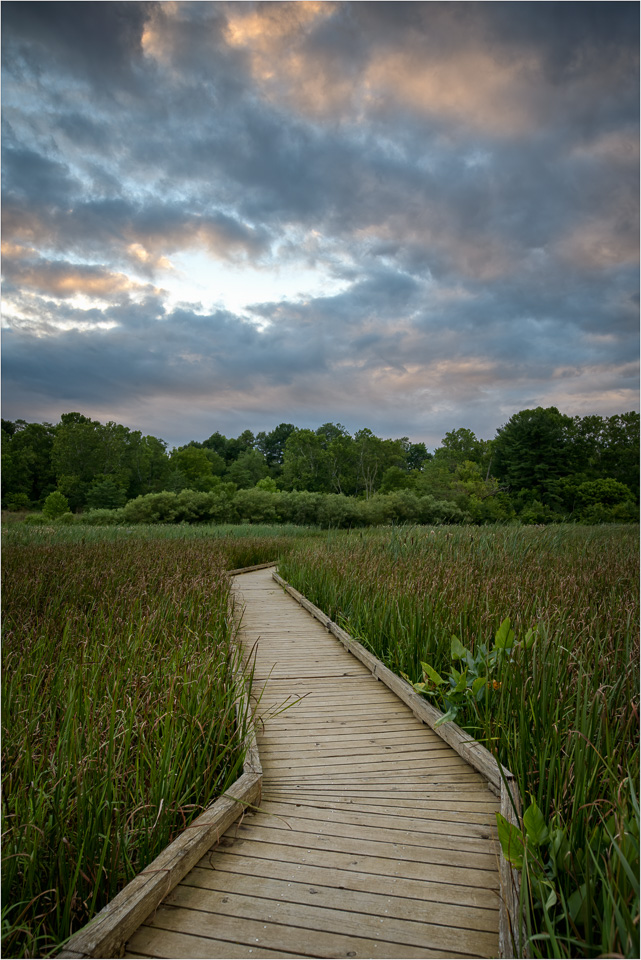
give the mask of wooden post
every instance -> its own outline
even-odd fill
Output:
[[[501,851],[500,858],[500,874],[501,896],[499,908],[499,958],[518,958],[528,956],[525,947],[526,939],[520,900],[521,886],[519,872],[513,868]],[[513,774],[507,772],[501,784],[500,812],[506,820],[520,831],[522,827],[521,823],[522,807],[521,800],[517,784]]]

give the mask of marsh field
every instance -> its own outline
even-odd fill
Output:
[[[2,820],[3,956],[34,957],[51,954],[238,777],[242,767],[242,742],[248,718],[239,711],[238,655],[229,608],[229,570],[278,558],[281,575],[480,740],[515,774],[529,815],[521,852],[526,928],[532,957],[639,956],[639,527],[626,525],[578,526],[398,527],[334,532],[298,527],[139,526],[135,527],[27,526],[15,522],[3,530]],[[496,633],[510,642],[495,648]]]

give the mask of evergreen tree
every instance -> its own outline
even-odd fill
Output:
[[[572,472],[574,453],[573,445],[574,425],[572,418],[561,414],[556,407],[544,408],[538,407],[516,413],[498,432],[494,444],[493,474],[508,486],[511,494],[520,494],[523,501],[538,500],[545,506],[555,507],[560,504],[558,481]]]

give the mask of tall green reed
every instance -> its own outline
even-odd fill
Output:
[[[535,956],[595,956],[612,952],[634,957],[639,952],[638,763],[639,644],[638,527],[565,527],[538,529],[518,527],[397,530],[329,537],[289,556],[280,565],[281,574],[375,652],[390,667],[418,682],[423,660],[441,672],[449,668],[451,635],[456,634],[468,649],[491,640],[500,622],[509,614],[518,639],[535,626],[539,637],[530,651],[523,646],[502,673],[499,688],[489,691],[482,707],[456,718],[514,772],[526,805],[534,800],[557,838],[564,837],[562,858],[548,847],[526,865],[527,921],[531,950]]]
[[[319,528],[299,526],[292,524],[271,525],[267,524],[142,524],[99,527],[77,522],[68,526],[55,522],[42,526],[29,526],[19,522],[3,524],[3,540],[5,544],[20,545],[66,543],[98,543],[149,540],[177,540],[182,541],[205,540],[225,540],[225,550],[233,543],[246,540],[254,542],[257,548],[269,553],[267,560],[276,559],[280,548],[302,540],[323,536]]]
[[[2,723],[3,795],[3,952],[14,957],[44,955],[83,924],[241,774],[247,716],[236,713],[242,690],[238,680],[239,654],[229,613],[229,580],[224,570],[270,560],[291,543],[287,538],[161,539],[152,536],[113,540],[109,537],[64,540],[57,531],[44,542],[9,541],[4,548],[3,609],[4,621]]]

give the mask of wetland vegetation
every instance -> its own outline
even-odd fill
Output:
[[[457,720],[514,772],[526,807],[535,804],[537,824],[524,841],[523,868],[527,930],[532,956],[638,956],[639,891],[638,722],[639,700],[638,526],[617,525],[399,527],[332,532],[300,527],[177,525],[99,526],[13,523],[5,529],[3,551],[3,953],[17,957],[44,956],[78,928],[240,774],[246,716],[236,714],[238,657],[228,605],[228,570],[279,558],[281,574],[398,673],[415,683],[444,711],[456,697],[452,677],[487,675],[487,682],[459,698]],[[518,643],[532,630],[533,643],[517,645],[490,664],[483,654],[507,616]]]
[[[537,826],[527,833],[524,863],[527,931],[532,956],[637,956],[639,951],[639,652],[638,527],[565,527],[468,527],[396,530],[384,537],[367,534],[328,538],[289,555],[280,565],[281,575],[399,674],[418,684],[441,710],[458,709],[456,719],[515,774],[525,806],[530,806]],[[497,630],[507,616],[517,643],[496,660],[488,656]]]

